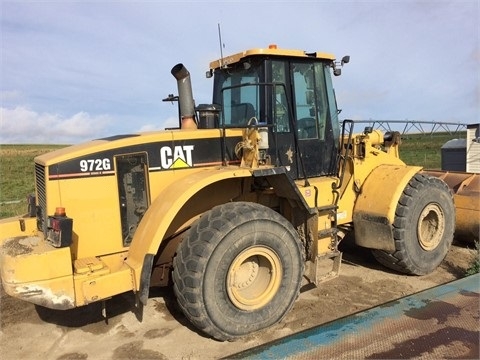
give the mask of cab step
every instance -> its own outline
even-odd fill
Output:
[[[342,258],[342,252],[338,251],[335,251],[330,253],[319,255],[313,261],[309,261],[310,268],[308,277],[309,281],[317,286],[322,283],[336,278],[339,276]]]

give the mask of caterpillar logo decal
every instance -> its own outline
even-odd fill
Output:
[[[115,176],[115,157],[135,153],[147,153],[148,168],[150,172],[167,171],[178,169],[188,169],[194,167],[203,167],[223,164],[223,158],[227,164],[236,164],[240,163],[233,150],[238,142],[241,141],[241,137],[226,138],[224,144],[221,138],[215,138],[168,141],[163,141],[148,143],[141,143],[141,137],[137,137],[139,143],[92,153],[57,163],[49,165],[49,179],[53,180],[100,176]]]
[[[173,169],[193,167],[192,154],[195,145],[185,145],[183,146],[174,146],[173,148],[169,146],[163,146],[160,150],[160,157],[161,169]]]

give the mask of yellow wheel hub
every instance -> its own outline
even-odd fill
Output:
[[[270,302],[277,292],[280,286],[282,277],[282,269],[281,262],[277,254],[269,248],[262,246],[253,246],[246,249],[235,258],[230,267],[227,276],[227,293],[232,303],[238,308],[242,310],[253,310],[261,308]]]
[[[444,233],[445,227],[445,221],[443,212],[439,206],[435,204],[430,204],[425,207],[420,215],[417,228],[418,239],[421,247],[426,251],[430,251],[436,248],[440,243]]]

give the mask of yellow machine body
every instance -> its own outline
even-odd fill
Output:
[[[48,174],[45,191],[48,195],[47,213],[54,213],[57,206],[65,208],[68,216],[74,218],[74,232],[71,246],[67,248],[55,248],[44,239],[44,234],[36,229],[36,218],[27,218],[24,234],[19,231],[19,219],[3,220],[1,225],[2,234],[8,234],[0,260],[3,284],[9,294],[40,305],[55,308],[69,308],[95,302],[129,290],[140,291],[142,269],[146,254],[156,255],[164,242],[171,241],[198,216],[215,205],[230,201],[246,200],[273,205],[280,201],[275,192],[259,194],[249,191],[253,169],[232,165],[223,165],[219,162],[205,167],[185,166],[174,170],[151,172],[148,177],[150,204],[139,225],[129,246],[123,245],[118,207],[118,193],[106,190],[118,188],[115,176],[88,177],[84,175],[72,179]],[[392,212],[399,196],[398,191],[418,169],[406,166],[397,158],[378,149],[382,134],[375,132],[369,135],[358,135],[355,139],[362,154],[353,153],[351,159],[346,162],[345,182],[340,195],[336,220],[338,224],[353,223],[356,211],[359,229],[365,229],[356,238],[357,243],[364,246],[389,249],[392,245],[392,237],[372,238],[372,232],[379,229],[377,219],[387,219],[382,224],[387,232],[392,221]],[[136,137],[114,141],[102,140],[63,149],[37,157],[36,163],[48,169],[50,164],[80,158],[85,154],[108,151],[109,147],[129,149]],[[307,187],[302,180],[294,181],[299,193],[309,208],[332,206],[335,195],[330,189],[339,180],[334,177],[310,178]],[[142,142],[161,142],[162,138],[186,141],[200,137],[207,140],[220,137],[219,130],[174,130],[142,135]],[[332,253],[331,237],[318,240],[315,257]],[[330,229],[333,218],[328,211],[317,223],[316,233]],[[170,267],[175,248],[166,246],[160,259]],[[227,130],[227,136],[240,141],[242,134],[240,130]],[[18,236],[25,238],[21,242],[22,253],[8,250],[17,245]],[[46,264],[56,264],[53,271]],[[383,195],[380,200],[377,195],[381,189]],[[168,275],[163,274],[164,283]]]
[[[36,210],[34,216],[0,220],[0,270],[3,286],[8,294],[39,305],[57,309],[67,309],[106,299],[123,292],[134,291],[141,303],[146,304],[150,286],[168,286],[173,281],[180,299],[186,283],[180,276],[206,276],[197,280],[210,282],[212,267],[200,275],[181,260],[191,263],[208,256],[221,257],[216,260],[198,262],[198,267],[213,263],[243,242],[244,249],[220,266],[227,281],[218,281],[240,315],[249,314],[244,329],[256,330],[278,321],[292,305],[304,274],[316,285],[339,275],[342,254],[338,248],[342,233],[354,229],[356,244],[385,253],[395,252],[396,243],[393,229],[397,208],[405,190],[422,169],[404,164],[399,157],[399,133],[386,134],[370,129],[353,134],[353,122],[346,120],[340,127],[330,72],[340,75],[339,67],[350,60],[346,56],[339,63],[331,54],[270,48],[252,49],[212,62],[207,76],[214,76],[213,105],[194,107],[188,72],[181,63],[171,69],[179,88],[179,128],[161,131],[113,136],[65,148],[35,158]],[[250,233],[232,241],[229,234],[217,235],[229,224],[217,215],[226,211],[232,224],[231,209],[240,209],[255,215],[239,213],[237,220],[250,224],[258,217],[266,218],[258,224],[266,239],[255,240]],[[445,199],[429,215],[453,215],[440,180],[434,189]],[[231,321],[227,319],[221,331],[214,329],[209,333],[220,340],[242,335],[229,328]],[[268,321],[255,323],[263,308],[277,309],[281,305],[282,313]],[[197,301],[208,301],[220,291],[213,290]],[[202,244],[191,246],[198,256],[191,258],[190,243],[196,244],[199,237]],[[434,240],[447,247],[449,232],[445,231],[447,239]],[[188,313],[189,302],[181,299],[184,310]],[[283,287],[284,275],[293,277]],[[439,218],[439,226],[451,223]],[[253,291],[244,291],[246,285],[254,287]],[[288,296],[279,292],[288,287]],[[258,275],[263,278],[257,283],[253,279]],[[206,285],[194,290],[201,293]],[[219,241],[215,248],[209,241]]]

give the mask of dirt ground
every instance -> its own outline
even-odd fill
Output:
[[[42,308],[7,296],[2,289],[0,307],[1,320],[0,335],[0,359],[6,359],[164,359],[218,359],[326,322],[463,277],[474,257],[473,244],[455,243],[441,266],[431,274],[421,277],[402,275],[388,270],[378,264],[368,250],[347,243],[343,245],[344,255],[340,276],[313,289],[306,282],[293,309],[280,323],[270,328],[233,342],[221,342],[213,340],[197,332],[175,306],[175,300],[171,289],[152,289],[148,305],[144,309],[143,322],[139,322],[132,311],[134,299],[130,293],[117,296],[106,302],[108,322],[101,317],[101,303],[67,311],[58,311]]]

